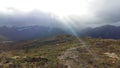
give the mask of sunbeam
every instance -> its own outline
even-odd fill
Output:
[[[66,26],[76,38],[80,43],[81,44],[83,48],[87,50],[89,54],[93,56],[95,60],[99,59],[99,56],[98,56],[89,49],[90,46],[86,45],[88,44],[80,38],[78,33],[73,26],[76,26],[76,24],[74,24],[70,18],[66,17],[66,19],[65,17],[63,21],[62,19],[62,24]]]

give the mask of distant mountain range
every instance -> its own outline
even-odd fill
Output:
[[[83,30],[80,32],[80,36],[89,36],[97,38],[103,38],[116,39],[120,39],[120,26],[106,25],[103,26],[94,28],[87,28]]]
[[[24,40],[28,40],[32,39],[41,38],[47,37],[59,34],[65,34],[66,32],[61,29],[57,28],[53,28],[40,26],[33,26],[19,27],[10,27],[2,26],[4,27],[0,27],[0,35],[2,36],[1,41],[3,37],[3,36],[9,39],[10,40],[17,41]],[[4,38],[3,40],[5,40]]]
[[[0,41],[3,40],[10,40],[14,41],[27,40],[39,38],[49,37],[51,36],[63,34],[71,34],[70,31],[66,31],[62,29],[58,28],[53,28],[41,26],[33,26],[17,27],[10,27],[2,26],[4,27],[0,27]],[[78,31],[80,36],[89,36],[97,38],[109,38],[116,39],[120,39],[120,27],[118,26],[107,25],[103,26],[94,28],[87,28],[80,31]]]

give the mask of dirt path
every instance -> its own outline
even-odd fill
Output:
[[[60,61],[60,63],[66,66],[68,67],[66,68],[77,68],[84,67],[82,65],[84,64],[80,62],[83,60],[79,58],[79,52],[76,50],[80,47],[73,47],[75,48],[71,48],[67,50],[59,57],[58,58]]]

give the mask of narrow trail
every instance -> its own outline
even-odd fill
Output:
[[[60,60],[60,64],[64,64],[62,65],[67,66],[62,68],[97,68],[99,67],[94,67],[96,66],[92,65],[92,61],[90,60],[96,60],[96,54],[93,53],[89,48],[89,46],[86,47],[86,45],[82,43],[82,45],[68,49],[65,51],[64,51],[62,55],[57,58]],[[87,56],[90,58],[88,58],[90,61],[90,65],[88,61],[86,63],[86,59],[82,59],[85,57]],[[90,56],[92,57],[89,57]]]
[[[68,67],[65,68],[82,68],[80,67],[85,68],[93,68],[89,66],[87,66],[87,62],[86,64],[82,58],[81,60],[78,49],[79,48],[81,47],[75,47],[73,48],[67,49],[62,55],[57,58],[60,60],[60,64],[64,64],[63,65]],[[64,68],[64,67],[63,66],[63,68]]]
[[[64,54],[57,58],[61,61],[59,62],[67,66],[67,68],[77,68],[78,65],[76,65],[76,62],[80,62],[78,60],[79,55],[78,57],[78,51],[76,49],[78,48],[77,47],[71,48],[67,50],[63,53]],[[73,65],[74,65],[74,66],[73,67]]]

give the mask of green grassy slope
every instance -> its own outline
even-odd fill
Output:
[[[21,42],[14,43],[8,44],[4,44],[0,45],[0,66],[1,66],[0,68],[14,67],[16,68],[20,67],[21,68],[69,68],[67,67],[76,68],[118,68],[120,67],[119,63],[120,65],[120,40],[104,39],[96,39],[87,37],[81,38],[84,42],[84,44],[73,36],[65,35],[58,35],[60,36],[49,37],[51,38],[33,40]],[[2,46],[5,45],[5,47]]]

